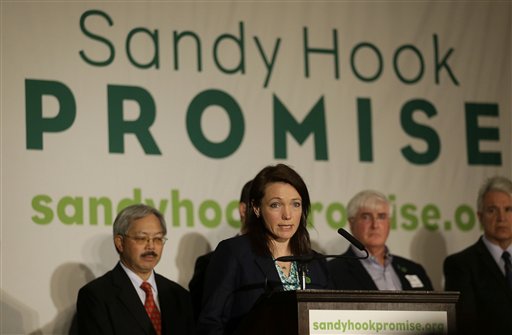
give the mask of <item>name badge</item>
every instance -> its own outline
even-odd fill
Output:
[[[412,288],[420,288],[424,287],[423,283],[422,282],[418,276],[413,274],[414,275],[412,275],[408,274],[410,275],[405,275],[405,277],[408,281],[410,284]]]

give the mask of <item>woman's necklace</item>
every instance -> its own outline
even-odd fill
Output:
[[[286,270],[287,268],[287,267],[286,263],[278,262],[277,261],[278,266],[283,270]]]
[[[287,275],[288,275],[290,268],[291,263],[287,262],[276,261],[276,263],[283,272],[284,273]],[[275,249],[274,249],[272,253],[274,254],[275,251],[278,255],[280,254],[281,256],[276,257],[272,257],[274,258],[274,260],[279,257],[283,256],[283,254],[286,255],[290,255],[290,250],[289,252],[288,248],[283,249],[284,248],[279,248]],[[276,245],[274,245],[274,247],[279,247]],[[278,249],[282,249],[279,251],[278,250]]]

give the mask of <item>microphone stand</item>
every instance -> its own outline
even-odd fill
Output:
[[[298,269],[300,276],[300,288],[301,290],[305,290],[306,288],[306,274],[308,269],[307,268],[307,263],[298,262]]]

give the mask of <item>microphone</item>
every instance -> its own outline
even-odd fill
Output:
[[[325,257],[323,255],[309,254],[303,254],[305,255],[291,256],[282,256],[275,259],[275,261],[287,262],[291,262],[295,261],[300,262],[309,262],[315,259],[316,258],[321,258]]]
[[[353,245],[360,250],[367,254],[364,256],[355,256],[335,255],[331,255],[316,253],[307,254],[294,256],[282,256],[275,259],[274,261],[289,262],[293,262],[295,261],[301,263],[308,263],[316,259],[329,258],[336,258],[359,259],[365,259],[369,257],[369,253],[362,243],[341,227],[337,232],[341,235]]]
[[[339,228],[337,232],[350,242],[353,245],[357,248],[362,251],[366,251],[366,249],[362,243],[349,233],[345,230],[343,228]]]

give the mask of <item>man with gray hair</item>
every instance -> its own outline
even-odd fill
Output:
[[[127,207],[118,214],[113,225],[113,241],[120,258],[113,270],[90,282],[79,290],[77,302],[77,329],[79,335],[116,334],[146,334],[150,335],[173,334],[194,334],[194,324],[190,294],[178,284],[156,273],[154,269],[161,257],[167,231],[164,218],[160,212],[149,206],[139,204]]]
[[[477,214],[484,233],[475,244],[455,254],[449,256],[444,260],[445,291],[459,291],[460,295],[457,307],[457,328],[459,334],[512,334],[512,269],[510,258],[512,251],[512,180],[499,176],[494,176],[484,182],[479,191],[477,201]]]
[[[365,247],[369,253],[369,257],[365,259],[356,259],[357,256],[363,257],[365,253],[352,246],[339,258],[332,259],[328,263],[329,272],[335,289],[346,290],[433,290],[431,281],[423,267],[419,264],[407,259],[391,254],[386,244],[390,232],[391,208],[389,201],[382,193],[372,190],[364,190],[355,195],[349,202],[347,208],[348,220],[351,232]]]

